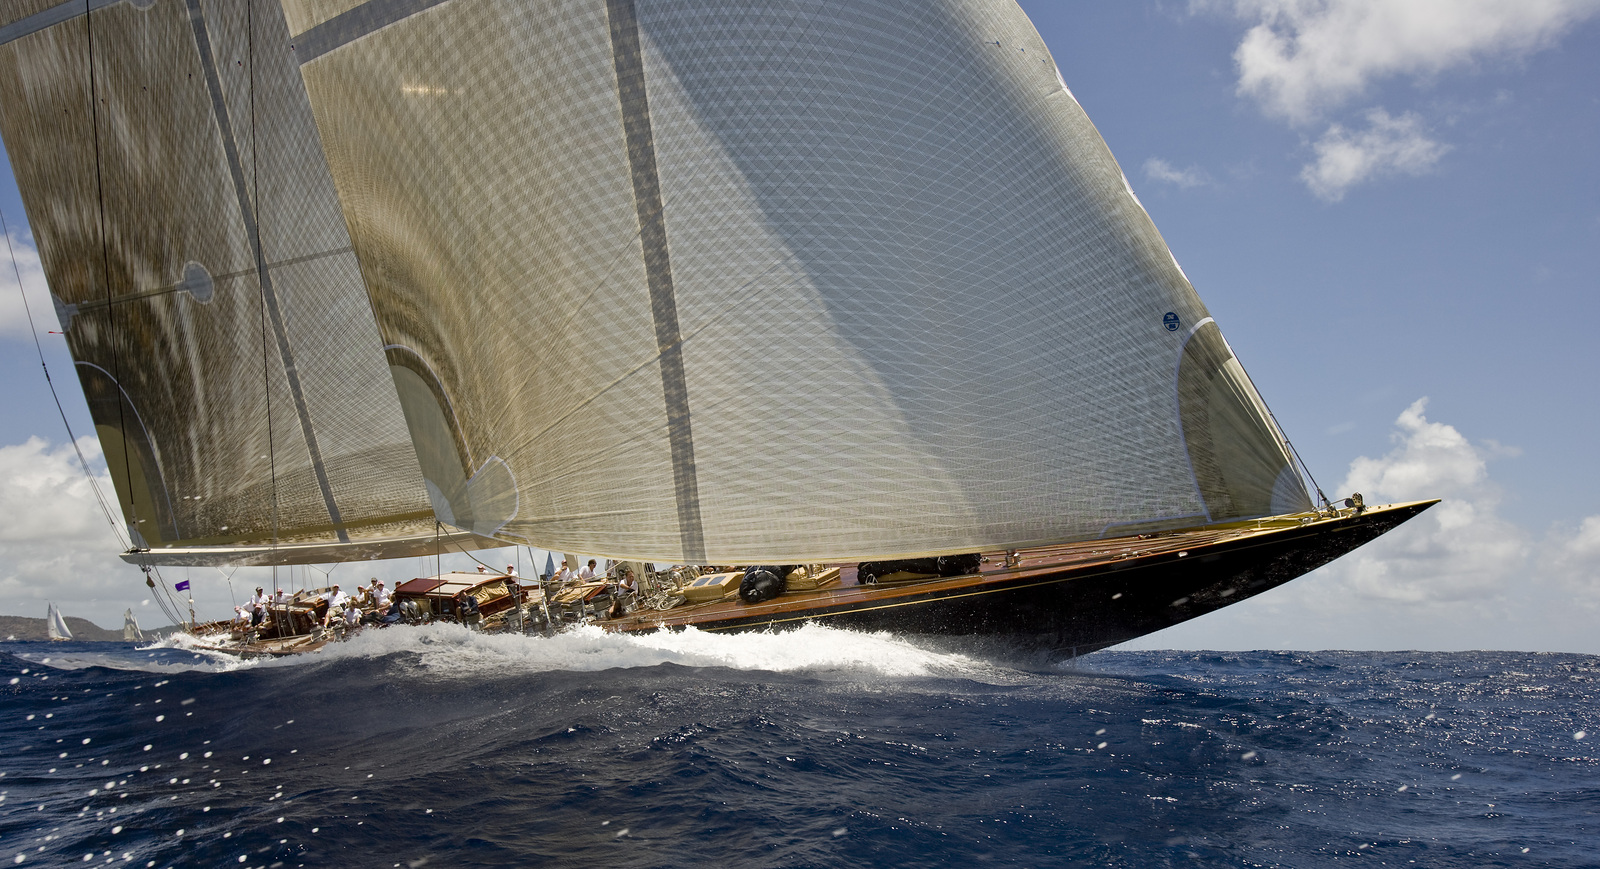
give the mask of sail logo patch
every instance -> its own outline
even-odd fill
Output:
[[[1178,315],[1174,312],[1168,312],[1163,316],[1162,321],[1167,331],[1174,332],[1178,330],[1180,321]]]

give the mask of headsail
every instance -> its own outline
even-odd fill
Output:
[[[73,636],[60,611],[54,604],[50,603],[47,608],[46,625],[46,632],[48,640],[72,640]]]
[[[70,1],[7,4],[0,14],[0,123],[45,270],[136,549],[128,560],[175,564],[288,563],[433,553],[440,540],[339,209],[279,8],[275,4],[176,0],[124,3]]]
[[[554,549],[674,562],[822,561],[1019,546],[1310,508],[1306,491],[1264,406],[1026,17],[1011,0],[444,2],[283,0],[295,50],[436,511],[457,526]]]

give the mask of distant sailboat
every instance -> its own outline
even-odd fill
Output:
[[[63,641],[72,640],[73,636],[58,608],[52,603],[48,605],[46,623],[47,639],[54,641]]]
[[[144,638],[131,608],[125,610],[124,620],[123,639],[130,642],[137,641],[142,641]]]

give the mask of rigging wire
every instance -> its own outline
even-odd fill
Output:
[[[122,550],[127,551],[129,545],[110,508],[107,500],[77,440],[50,375],[35,324],[23,285],[20,269],[12,242],[8,223],[0,210],[0,233],[4,233],[18,288],[46,382],[79,462],[99,506]]]
[[[99,232],[107,311],[108,331],[115,336],[115,313],[107,234],[103,163],[99,141],[98,116],[98,95],[95,78],[94,49],[90,0],[85,0],[85,30],[87,46],[86,54],[91,113],[92,145],[95,158],[95,169]],[[112,362],[114,385],[114,398],[117,408],[118,430],[122,440],[123,464],[128,501],[126,515],[129,521],[130,548],[140,520],[138,516],[131,476],[131,462],[126,425],[123,408],[123,391],[119,347],[112,341]]]
[[[158,605],[171,624],[181,624],[182,620],[180,609],[173,599],[173,592],[167,586],[165,579],[161,577],[161,585],[157,585],[156,580],[160,573],[154,573],[152,566],[148,565],[139,565],[146,578],[146,584],[151,590]]]
[[[111,345],[114,393],[117,409],[118,430],[122,440],[123,466],[128,503],[124,513],[128,534],[123,534],[78,445],[47,369],[33,320],[28,309],[28,319],[52,395],[85,473],[119,544],[125,552],[134,550],[133,537],[141,520],[138,515],[131,478],[132,467],[125,420],[120,348],[114,341]],[[98,222],[109,331],[115,336],[113,294],[107,234],[104,169],[99,138],[98,110],[99,98],[95,73],[95,56],[92,25],[92,10],[89,0],[85,0],[86,59],[92,135],[91,144],[94,153]],[[156,595],[157,603],[175,625],[182,620],[173,607],[173,592],[154,565],[140,564],[140,568],[146,578],[146,584]],[[21,290],[21,279],[9,233],[6,227],[7,244]],[[26,297],[24,293],[24,306],[27,311]]]
[[[131,540],[118,523],[107,498],[82,451],[49,372],[42,346],[26,295],[8,223],[0,210],[0,234],[5,235],[8,252],[44,377],[84,475],[121,551],[129,551],[133,548]],[[108,247],[106,241],[103,177],[98,137],[97,95],[95,86],[92,29],[86,0],[85,24],[87,43],[87,59],[96,171],[103,267],[106,275],[108,306],[111,292]],[[146,581],[163,613],[175,624],[181,621],[171,599],[173,593],[160,573],[151,565],[140,565]],[[113,364],[116,380],[119,429],[123,426],[120,374],[120,354],[113,351]],[[131,498],[131,474],[126,435],[123,434],[124,473],[129,483],[130,499],[128,516],[136,517]]]
[[[1333,510],[1332,502],[1325,495],[1306,464],[1300,456],[1259,389],[1254,383],[1250,374],[1240,361],[1239,366],[1251,388],[1261,402],[1279,436],[1288,448],[1300,470],[1310,481],[1317,496],[1328,509]],[[1229,345],[1227,348],[1237,362],[1237,355]]]
[[[260,309],[260,325],[262,348],[262,366],[266,413],[269,470],[272,508],[272,546],[274,550],[278,547],[280,530],[280,507],[276,473],[276,457],[272,411],[270,371],[270,352],[268,342],[266,260],[261,229],[260,167],[258,145],[258,119],[255,86],[254,24],[256,3],[251,0],[246,7],[246,24],[248,69],[247,88],[251,117],[250,138],[251,142],[252,198],[254,241]],[[278,564],[272,565],[272,582],[275,592],[278,587]]]

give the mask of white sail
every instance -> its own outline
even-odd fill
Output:
[[[135,617],[130,607],[125,611],[124,620],[123,637],[124,641],[141,641],[144,639]]]
[[[282,0],[321,137],[437,515],[453,525],[547,548],[670,562],[824,561],[1019,546],[1308,509],[1310,499],[1264,406],[1022,11],[1010,0],[852,0],[845,2],[670,0],[413,2]]]
[[[47,639],[52,640],[72,640],[73,636],[58,608],[53,603],[49,603],[47,611],[46,624]]]
[[[0,125],[49,284],[136,550],[129,560],[167,564],[300,563],[434,553],[439,536],[323,156],[279,8],[270,2],[228,3],[194,0],[122,3],[44,0],[0,5]]]

